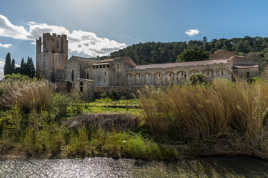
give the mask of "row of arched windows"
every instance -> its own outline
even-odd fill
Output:
[[[226,74],[225,73],[224,69],[219,69],[219,70],[212,71],[214,70],[206,70],[199,72],[201,71],[194,70],[188,73],[184,71],[174,72],[167,72],[163,73],[159,72],[153,73],[129,73],[128,76],[128,83],[131,84],[158,84],[163,83],[167,84],[172,83],[179,83],[179,82],[187,79],[187,78],[195,73],[202,73],[208,77],[209,78],[222,77]]]

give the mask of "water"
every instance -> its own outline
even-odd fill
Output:
[[[37,178],[41,177],[62,178],[89,178],[98,177],[102,178],[133,177],[151,177],[155,178],[160,177],[226,177],[268,177],[268,162],[266,161],[248,158],[211,158],[195,160],[183,160],[175,163],[153,162],[146,162],[134,160],[124,159],[115,160],[110,158],[89,158],[85,159],[44,160],[20,160],[0,161],[0,178]]]

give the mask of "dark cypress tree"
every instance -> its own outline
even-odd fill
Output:
[[[33,78],[35,75],[35,69],[32,58],[28,57],[26,67],[26,73],[29,77]]]
[[[11,55],[9,52],[6,56],[5,60],[4,71],[4,75],[7,75],[12,73],[12,68],[11,59]]]
[[[13,58],[11,66],[12,73],[16,73],[16,71],[15,60]]]
[[[25,72],[25,65],[24,58],[22,58],[20,68],[20,74],[25,75],[26,75]]]

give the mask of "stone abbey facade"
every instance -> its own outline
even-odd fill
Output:
[[[44,78],[56,84],[57,88],[61,89],[65,89],[69,91],[78,90],[86,95],[91,90],[99,88],[107,88],[124,87],[129,88],[138,87],[142,87],[146,85],[161,86],[165,86],[173,84],[180,84],[189,78],[192,74],[201,72],[211,79],[216,78],[225,78],[231,80],[238,78],[246,79],[260,75],[259,74],[259,66],[254,61],[246,57],[232,56],[225,57],[221,59],[215,59],[204,61],[200,61],[176,63],[157,64],[145,65],[136,65],[132,59],[128,57],[120,57],[101,60],[94,58],[86,58],[75,56],[68,59],[68,41],[66,35],[60,35],[45,33],[42,38],[37,39],[36,44],[36,64],[37,74],[42,78]]]

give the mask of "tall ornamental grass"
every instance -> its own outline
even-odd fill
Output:
[[[268,107],[268,83],[262,82],[257,82],[253,84],[249,84],[245,82],[241,82],[233,83],[226,80],[219,79],[214,81],[211,85],[196,85],[174,86],[167,89],[162,89],[148,88],[141,92],[140,98],[142,107],[144,110],[144,119],[145,125],[151,134],[159,137],[182,142],[190,142],[194,140],[203,141],[212,139],[216,142],[220,139],[233,140],[238,139],[244,143],[255,146],[262,145],[264,138],[265,118]]]
[[[38,109],[42,107],[47,107],[51,101],[52,92],[50,88],[49,83],[46,81],[36,81],[26,80],[24,81],[5,81],[0,83],[1,96],[0,97],[0,108],[10,108],[15,105],[17,105],[21,106],[24,110],[27,110]]]

